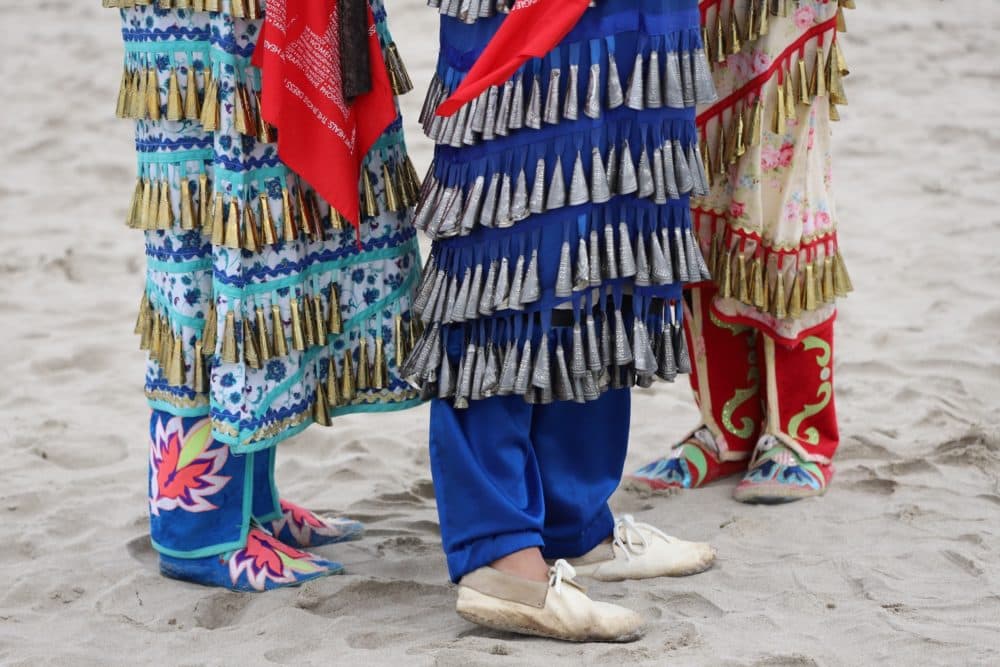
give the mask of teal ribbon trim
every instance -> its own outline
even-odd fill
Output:
[[[301,381],[307,367],[321,354],[326,351],[326,346],[312,348],[304,352],[300,361],[298,370],[292,375],[273,389],[254,413],[255,418],[259,418],[269,409],[276,397],[286,392],[293,386]],[[408,292],[416,278],[416,274],[412,272],[403,285],[368,308],[346,321],[345,320],[342,334],[330,334],[327,341],[343,336],[369,319],[373,313],[386,307],[389,303],[393,302],[401,295]]]
[[[278,179],[286,179],[290,172],[288,168],[283,165],[274,167],[260,168],[247,171],[234,171],[218,167],[214,167],[213,174],[216,181],[223,181],[242,186],[263,180]]]
[[[124,50],[127,55],[134,54],[146,54],[187,53],[189,54],[214,52],[210,41],[198,40],[200,41],[187,41],[179,42],[171,41],[149,42],[126,42],[124,45]]]
[[[196,161],[199,162],[210,161],[214,159],[214,149],[193,149],[189,150],[169,152],[145,153],[141,152],[137,153],[137,157],[140,168],[145,165],[152,164],[177,164]]]
[[[213,265],[211,258],[206,258],[181,262],[167,262],[151,258],[147,258],[147,269],[154,271],[166,273],[187,273],[195,271],[200,271],[211,270]]]
[[[241,288],[228,285],[216,281],[214,285],[215,294],[237,299],[263,294],[300,285],[315,275],[360,264],[398,257],[410,252],[418,251],[418,244],[415,237],[408,242],[400,246],[385,248],[314,265],[294,276],[259,284],[251,285]]]
[[[210,413],[210,406],[208,405],[201,407],[181,408],[169,403],[158,400],[147,399],[147,403],[151,409],[168,413],[175,416],[184,417],[207,417]]]
[[[204,319],[200,317],[193,317],[179,313],[166,297],[164,297],[158,286],[147,280],[147,293],[151,306],[157,306],[167,312],[168,316],[172,323],[178,323],[182,326],[188,327],[200,331],[204,329]]]

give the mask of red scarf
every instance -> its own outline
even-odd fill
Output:
[[[278,132],[278,153],[287,166],[306,181],[345,218],[358,228],[360,223],[359,183],[362,160],[396,116],[393,95],[372,13],[368,7],[368,48],[371,67],[371,91],[350,100],[344,98],[341,70],[339,27],[339,0],[267,0],[264,24],[252,61],[262,72],[262,115]]]
[[[528,59],[545,56],[569,33],[589,6],[589,0],[518,0],[457,90],[437,108],[437,115],[451,116],[462,106],[474,99],[491,86],[505,83]]]

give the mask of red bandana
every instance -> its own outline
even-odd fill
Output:
[[[278,132],[278,153],[289,168],[303,178],[346,219],[358,229],[360,222],[359,184],[361,164],[365,156],[396,116],[393,95],[372,13],[368,7],[368,47],[371,66],[371,91],[350,100],[344,98],[341,68],[339,27],[341,3],[337,0],[267,0],[265,18],[253,59],[262,72],[262,115]]]
[[[457,90],[437,108],[437,115],[451,116],[462,106],[474,99],[491,86],[504,83],[529,59],[546,55],[569,33],[589,6],[589,0],[518,0],[515,5]]]

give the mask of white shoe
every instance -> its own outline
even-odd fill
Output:
[[[667,576],[685,576],[703,572],[711,567],[715,559],[715,550],[709,544],[683,541],[668,535],[650,525],[636,522],[631,515],[625,515],[616,521],[612,542],[603,543],[583,556],[575,559],[568,559],[578,574],[602,581],[617,581]]]
[[[549,584],[520,578],[489,567],[483,567],[464,576],[459,583],[456,612],[466,620],[490,628],[522,634],[579,642],[626,642],[641,638],[643,631],[643,618],[634,611],[612,604],[593,601],[573,579],[576,573],[566,561],[560,559],[551,567]]]

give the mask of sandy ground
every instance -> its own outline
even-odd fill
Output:
[[[614,506],[686,537],[712,540],[721,554],[715,570],[695,578],[593,587],[594,595],[635,607],[651,620],[644,640],[627,646],[572,646],[481,631],[455,616],[439,543],[426,451],[426,408],[372,420],[346,417],[331,430],[311,431],[282,450],[278,475],[286,495],[315,507],[343,510],[369,523],[367,539],[331,551],[352,574],[262,596],[240,595],[160,579],[147,538],[144,495],[146,411],[141,393],[142,361],[131,332],[143,268],[140,237],[121,226],[134,174],[129,125],[111,117],[121,63],[116,16],[92,0],[0,2],[3,157],[0,175],[0,453],[0,663],[14,665],[255,664],[484,665],[630,664],[735,665],[1000,664],[1000,242],[1000,71],[996,62],[1000,8],[994,1],[865,0],[846,39],[852,103],[837,130],[840,213],[857,293],[843,305],[839,331],[839,407],[845,435],[836,483],[827,498],[776,508],[744,507],[730,500],[728,484],[656,501],[618,494]],[[697,419],[684,385],[637,393],[630,469],[660,453]],[[393,27],[420,90],[430,78],[436,15],[417,0],[391,0]],[[406,97],[411,148],[420,167],[427,164],[431,150],[414,125],[421,92]]]

